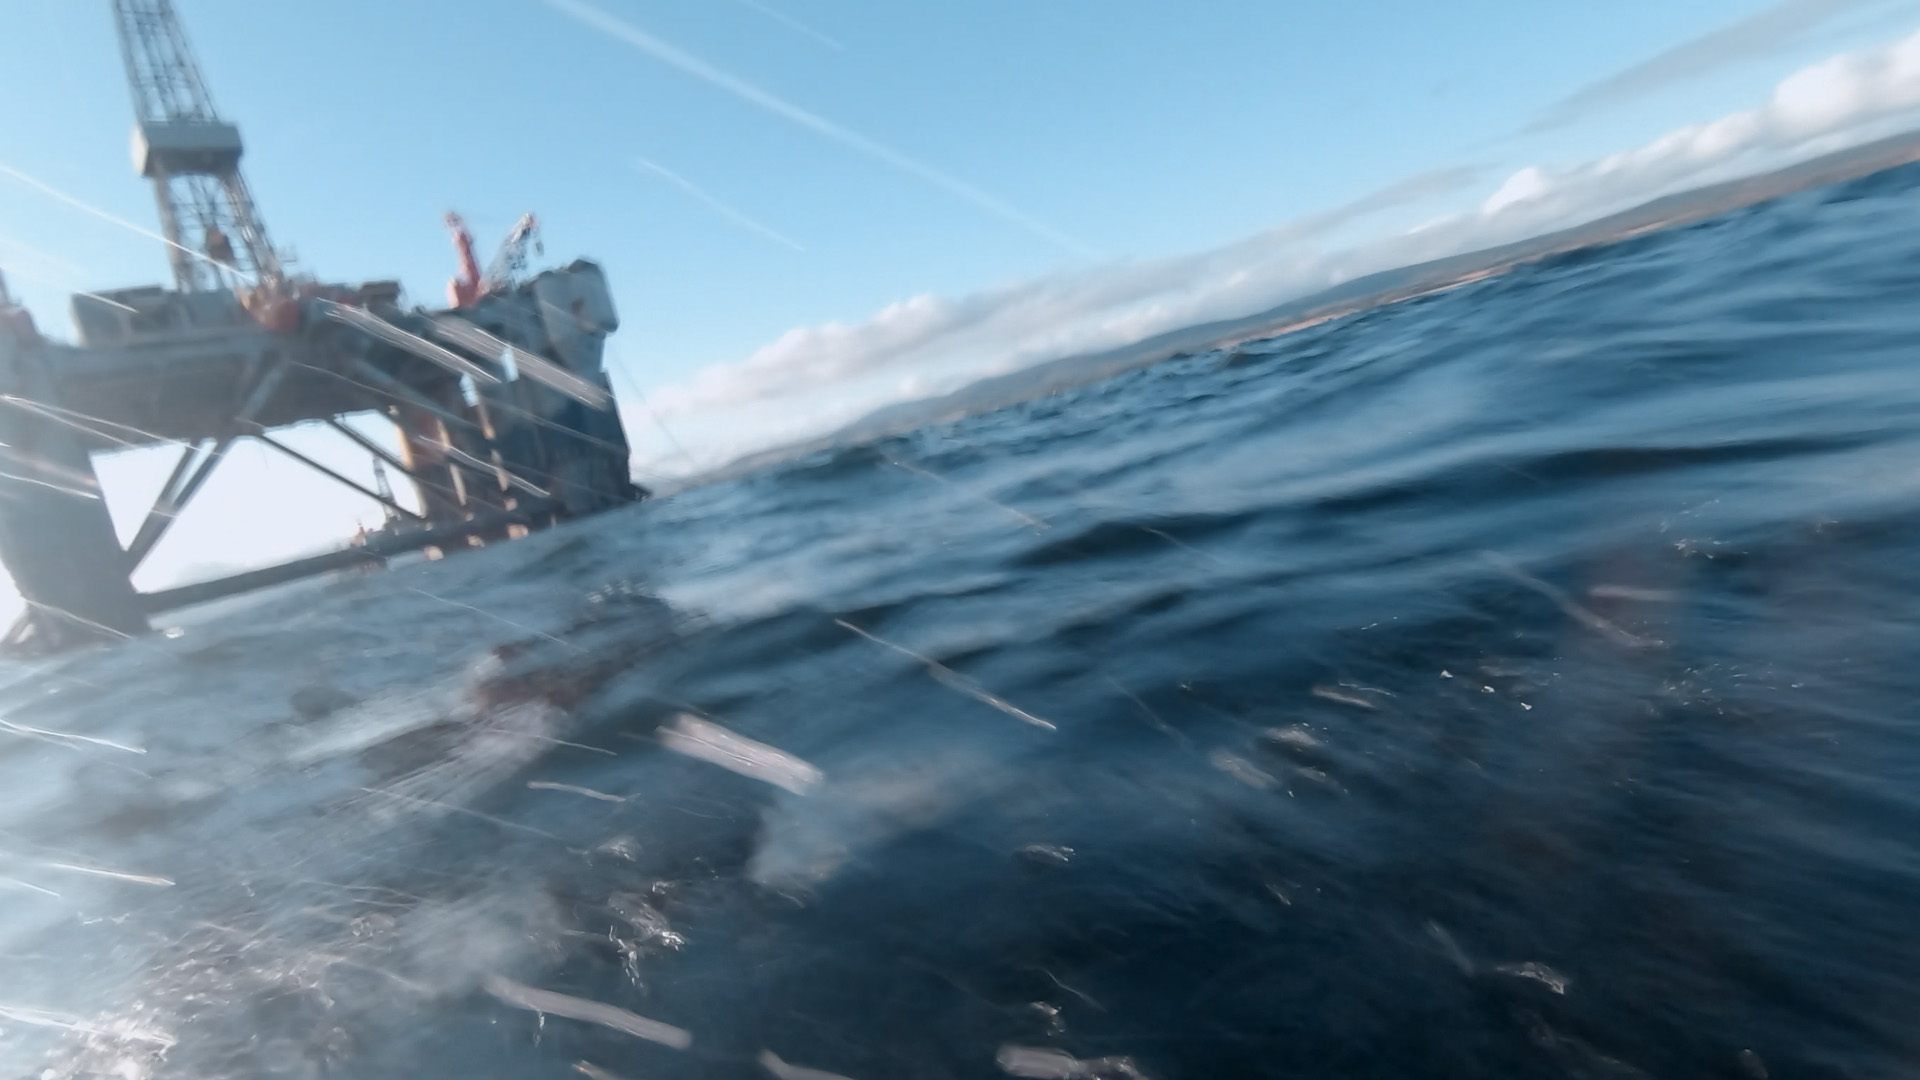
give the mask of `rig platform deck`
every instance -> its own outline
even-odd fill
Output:
[[[46,341],[18,308],[0,305],[0,553],[30,609],[6,640],[48,648],[100,634],[137,634],[155,610],[423,547],[460,547],[633,502],[645,494],[629,480],[628,444],[602,363],[604,340],[618,324],[601,270],[591,262],[577,262],[453,311],[402,310],[391,284],[305,289],[278,330],[261,325],[230,293],[187,294],[151,289],[76,297],[77,345]],[[364,548],[151,596],[136,594],[129,579],[237,440],[254,439],[385,505],[391,525]],[[168,443],[180,447],[177,465],[137,533],[122,548],[106,511],[92,454]],[[322,422],[415,485],[411,507],[277,440],[275,428]],[[388,417],[402,436],[396,453],[343,421],[371,411]]]

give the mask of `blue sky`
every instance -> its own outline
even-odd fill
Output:
[[[1472,215],[1500,190],[1531,213],[1501,215],[1505,232],[1542,228],[1710,171],[1712,160],[1601,185],[1592,163],[1778,100],[1781,81],[1832,56],[1874,54],[1920,26],[1920,0],[1622,0],[1604,5],[1498,0],[1176,4],[1167,0],[989,0],[949,5],[828,0],[479,0],[463,4],[175,0],[221,109],[248,138],[247,172],[274,239],[322,279],[401,278],[416,301],[437,302],[454,265],[441,215],[461,210],[489,248],[524,210],[541,214],[550,260],[591,254],[608,267],[626,325],[614,342],[618,392],[645,391],[680,439],[708,461],[745,447],[745,430],[809,434],[794,417],[835,418],[1064,348],[1109,342],[1188,314],[1259,308],[1319,279],[1427,249],[1379,245],[1422,223],[1446,225],[1417,235],[1459,246],[1500,233]],[[130,109],[105,2],[0,1],[0,164],[96,208],[151,228],[153,199],[127,160]],[[242,452],[156,554],[156,577],[181,577],[196,563],[258,561],[325,544],[373,509]],[[64,333],[66,292],[163,280],[160,246],[0,174],[0,267],[50,331]],[[1815,137],[1904,121],[1908,100],[1835,106],[1832,77],[1814,86],[1788,140],[1733,130],[1750,165],[1820,145]],[[1297,244],[1271,230],[1411,179],[1375,211]],[[685,471],[650,415],[631,403],[641,471]],[[127,515],[164,466],[128,459],[107,464],[107,482]],[[269,524],[230,525],[257,504],[263,476],[288,504]],[[1320,260],[1279,269],[1280,238]],[[1263,234],[1257,273],[1227,265]]]

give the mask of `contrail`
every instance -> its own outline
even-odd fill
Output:
[[[82,201],[4,163],[0,163],[0,175],[5,175],[59,201],[146,238],[156,241],[176,249],[216,267],[223,265],[206,254],[175,242],[160,234],[140,226],[126,219]]]
[[[836,39],[809,26],[794,18],[755,0],[739,0],[742,4],[778,22],[803,35],[813,39],[837,51],[844,51],[844,45]]]
[[[138,313],[136,308],[106,296],[75,287],[71,278],[59,280],[29,271],[20,270],[17,263],[10,265],[6,271],[8,275],[19,279],[69,290],[75,295],[84,296],[106,305],[132,313]]]
[[[660,61],[777,116],[928,183],[1077,256],[1090,259],[1095,254],[1084,245],[965,182],[785,100],[724,71],[582,0],[542,0],[546,5],[612,37],[622,41]]]
[[[745,229],[798,251],[806,250],[800,244],[728,205],[683,177],[648,159],[639,158],[636,164],[658,176],[725,219]]]
[[[12,237],[0,234],[0,248],[10,249],[44,266],[51,267],[63,273],[77,277],[85,274],[85,269],[72,262]]]

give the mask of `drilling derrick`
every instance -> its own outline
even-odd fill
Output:
[[[44,649],[144,632],[153,614],[416,550],[453,551],[631,503],[646,495],[630,481],[627,441],[604,368],[604,344],[619,322],[602,270],[586,260],[528,275],[527,248],[539,249],[532,215],[523,218],[483,278],[461,225],[462,274],[449,311],[402,307],[399,283],[328,284],[288,273],[266,233],[240,170],[241,134],[216,109],[169,0],[111,0],[134,107],[133,164],[153,186],[174,284],[75,294],[71,309],[78,342],[51,341],[0,286],[0,558],[29,608],[0,645]],[[349,548],[222,578],[142,593],[131,580],[237,443],[249,439],[382,506],[388,524]],[[137,447],[175,453],[175,464],[150,509],[123,545],[106,505],[92,455]],[[321,423],[376,463],[372,486],[339,470],[336,456],[309,453],[278,438],[278,428]],[[378,417],[391,427],[393,443],[371,436],[354,418]],[[412,481],[413,506],[396,500],[389,471]]]
[[[244,283],[271,289],[281,284],[281,261],[270,243],[240,169],[243,144],[237,127],[220,118],[169,0],[114,0],[115,24],[135,109],[133,156],[138,173],[152,181],[176,285],[184,294]]]

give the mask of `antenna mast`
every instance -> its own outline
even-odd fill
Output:
[[[163,233],[170,243],[169,255],[177,287],[185,293],[222,288],[224,271],[263,287],[278,286],[284,278],[280,258],[270,244],[239,167],[243,147],[237,127],[220,119],[169,0],[113,0],[116,28],[137,115],[132,150],[137,171],[154,182]]]

